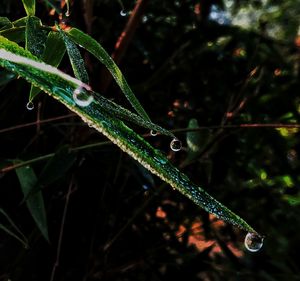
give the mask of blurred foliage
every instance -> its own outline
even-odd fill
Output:
[[[160,148],[197,183],[204,187],[219,200],[243,217],[266,237],[263,249],[255,254],[246,252],[243,247],[244,233],[217,220],[155,178],[115,147],[108,144],[96,147],[77,150],[76,157],[71,168],[67,159],[68,169],[56,170],[54,162],[39,161],[32,165],[37,175],[44,175],[46,170],[58,171],[59,176],[50,175],[43,188],[48,222],[50,245],[43,240],[22,201],[23,197],[16,173],[3,171],[0,175],[0,206],[28,239],[30,249],[24,249],[14,238],[0,231],[0,280],[49,280],[56,257],[58,239],[61,231],[61,219],[68,194],[70,198],[65,222],[60,258],[55,280],[212,280],[299,280],[299,246],[297,234],[300,227],[299,200],[299,132],[297,128],[238,127],[239,124],[299,124],[300,8],[298,1],[289,0],[281,1],[269,0],[209,1],[203,0],[171,1],[149,1],[135,35],[120,65],[128,80],[150,116],[156,123],[171,129],[187,128],[191,119],[197,120],[203,137],[199,137],[200,149],[196,158],[187,162],[188,149],[175,154],[168,151],[169,140],[161,136],[148,138],[154,145]],[[66,146],[75,147],[105,141],[103,137],[74,117],[43,123],[37,121],[69,114],[65,108],[45,95],[38,95],[33,112],[26,109],[30,86],[1,69],[0,91],[0,169],[11,165],[11,159],[28,160],[59,151]],[[71,17],[64,19],[73,26],[87,30],[111,53],[129,17],[120,15],[120,10],[132,11],[136,1],[120,1],[96,0],[92,1],[71,1]],[[37,1],[37,16],[52,26],[60,17],[50,9],[65,13],[65,7],[61,10],[60,1]],[[20,0],[0,0],[0,15],[16,20],[25,14]],[[103,67],[83,52],[93,89],[101,89]],[[104,94],[122,104],[129,105],[113,82]],[[35,122],[34,126],[19,128],[13,126]],[[70,66],[63,64],[60,69],[71,74]],[[57,156],[57,164],[63,165],[64,158]],[[93,1],[93,11],[84,9]],[[186,134],[177,134],[184,142]],[[232,126],[223,129],[215,126]],[[10,131],[1,130],[12,127]]]

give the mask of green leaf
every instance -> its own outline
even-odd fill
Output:
[[[18,43],[20,42],[24,42],[25,38],[25,26],[20,26],[22,27],[14,27],[0,31],[0,36],[2,36],[10,40]]]
[[[112,114],[102,110],[96,99],[85,107],[77,105],[73,99],[73,93],[79,87],[89,88],[81,82],[54,68],[37,61],[37,59],[16,44],[0,37],[0,65],[10,70],[14,71],[19,75],[40,88],[59,101],[82,118],[86,123],[91,124],[93,127],[106,136],[114,143],[131,156],[146,168],[196,203],[198,205],[219,218],[238,226],[247,231],[256,233],[256,231],[241,218],[234,213],[211,196],[201,188],[193,183],[190,179],[171,164],[165,155],[158,150],[154,148],[141,137],[123,123]],[[86,93],[88,95],[100,95],[91,91]]]
[[[26,27],[27,17],[24,17],[12,22],[12,27],[1,30],[0,31],[0,36],[3,36],[10,40],[18,43],[20,42],[24,42],[25,40],[25,31]]]
[[[33,0],[22,0],[26,13],[29,16],[34,16],[35,14],[35,2],[37,1]]]
[[[64,55],[66,50],[64,42],[61,37],[59,33],[51,31],[52,32],[49,32],[42,57],[42,60],[46,63],[56,67],[60,64]],[[29,101],[32,101],[41,91],[39,88],[32,86],[31,91],[30,89]]]
[[[38,178],[38,181],[39,185],[46,185],[50,184],[55,181],[64,176],[71,167],[72,167],[76,160],[76,154],[72,152],[70,152],[68,147],[64,146],[57,151],[53,157],[49,160],[44,168]]]
[[[31,52],[31,53],[39,58],[42,56],[44,50],[47,37],[46,36],[45,31],[41,29],[42,25],[40,19],[34,16],[28,16],[26,24],[25,41],[25,49]]]
[[[48,35],[46,43],[46,47],[42,56],[42,59],[44,62],[54,66],[58,66],[60,63],[64,55],[66,50],[63,39],[61,37],[59,33],[51,31]]]
[[[23,200],[26,201],[33,194],[41,190],[45,186],[50,184],[63,177],[71,167],[72,167],[76,160],[76,155],[74,152],[70,152],[69,148],[67,146],[63,146],[55,153],[53,157],[49,160],[39,176],[35,185]]]
[[[81,55],[79,50],[74,42],[57,26],[59,32],[64,41],[65,45],[72,67],[75,77],[86,84],[89,84],[89,79],[88,74],[85,68],[84,61]]]
[[[0,30],[7,29],[13,27],[13,25],[10,20],[6,17],[0,17]]]
[[[45,32],[41,28],[42,24],[39,18],[38,18],[34,16],[28,16],[27,19],[26,23],[25,40],[25,49],[31,52],[31,53],[39,58],[41,57],[43,53],[45,48],[46,38],[47,38]],[[32,85],[31,86],[31,87],[29,95],[29,101],[33,101],[31,100],[38,94],[40,90]]]
[[[28,196],[27,201],[26,199],[26,204],[35,222],[45,239],[49,242],[46,214],[43,197],[41,191],[34,193],[30,196],[27,195],[30,194],[37,184],[37,178],[33,170],[30,166],[21,167],[16,169],[16,173],[20,183],[21,187],[23,193],[25,198]],[[16,161],[16,163],[20,163],[22,161]]]
[[[24,235],[12,220],[6,213],[2,208],[0,208],[0,212],[9,223],[11,227],[16,231],[14,232],[12,231],[7,227],[1,223],[0,224],[0,228],[23,244],[25,248],[28,248],[28,243],[27,239]]]
[[[113,60],[101,45],[94,39],[80,30],[75,28],[72,28],[67,31],[67,35],[76,43],[80,45],[96,57],[99,61],[105,65],[110,72],[117,83],[126,97],[138,114],[146,120],[150,121],[149,117],[136,97],[129,86],[125,78],[119,68]]]
[[[174,134],[171,132],[151,122],[146,120],[140,116],[126,109],[115,103],[96,93],[95,92],[95,97],[99,105],[99,108],[111,115],[115,116],[117,118],[136,124],[140,126],[160,133],[170,137],[175,138]]]

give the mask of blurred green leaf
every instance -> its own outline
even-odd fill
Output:
[[[190,131],[192,132],[187,132],[186,139],[188,150],[188,152],[190,155],[192,157],[200,151],[201,137],[201,132],[199,131]],[[195,129],[199,128],[198,122],[196,119],[192,119],[189,121],[188,128],[189,129]]]
[[[89,79],[88,74],[85,68],[84,61],[77,46],[76,45],[61,29],[57,26],[58,29],[60,34],[63,39],[72,67],[75,77],[81,81],[87,84],[89,84]]]
[[[170,163],[166,156],[146,142],[142,137],[126,126],[123,122],[99,108],[99,104],[96,99],[87,106],[78,106],[73,99],[73,92],[83,83],[50,66],[43,63],[39,63],[37,59],[28,52],[20,47],[16,44],[0,36],[0,63],[2,67],[13,70],[28,81],[36,85],[80,116],[86,123],[90,124],[96,129],[107,137],[146,168],[196,203],[198,205],[219,218],[229,222],[247,231],[256,233],[256,231],[242,219],[207,193],[203,189],[191,182],[189,178]],[[20,168],[23,173],[21,178],[25,186],[32,188],[36,182],[36,178],[31,169],[29,168],[31,175],[27,177],[28,168]],[[93,91],[89,91],[89,95],[97,95]]]
[[[35,2],[37,1],[33,0],[22,0],[26,13],[29,16],[34,16],[35,14],[35,5],[36,3]]]
[[[37,178],[33,170],[30,166],[21,167],[16,169],[16,173],[20,183],[21,187],[23,193],[25,198],[28,196],[27,201],[26,199],[26,204],[35,222],[45,239],[49,242],[46,214],[43,197],[41,191],[36,192],[29,196],[27,195],[30,194],[37,184]],[[15,161],[15,164],[22,162],[20,161]]]
[[[119,68],[113,60],[101,45],[94,39],[80,30],[75,28],[72,28],[67,31],[67,35],[76,43],[80,45],[96,57],[99,61],[105,65],[112,75],[126,97],[138,114],[146,120],[151,121],[148,115],[132,91],[127,82],[125,78]]]
[[[44,168],[38,178],[38,181],[39,185],[46,185],[50,184],[55,181],[64,176],[67,172],[74,164],[76,160],[76,154],[72,152],[70,152],[68,147],[64,146],[58,150],[53,157],[49,160]]]
[[[2,36],[10,40],[18,43],[20,42],[24,42],[25,40],[25,26],[21,26],[23,27],[14,27],[0,31],[0,36]]]
[[[299,206],[300,204],[300,196],[298,195],[289,195],[287,194],[282,197],[292,206]]]
[[[23,244],[25,248],[28,248],[28,243],[27,239],[24,235],[12,220],[1,207],[0,210],[0,214],[2,214],[9,223],[11,227],[16,231],[14,232],[13,232],[7,227],[1,223],[0,224],[0,228]]]

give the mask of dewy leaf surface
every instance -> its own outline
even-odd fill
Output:
[[[25,42],[25,46],[26,50],[30,51],[31,53],[39,58],[41,57],[44,51],[47,37],[44,30],[41,29],[42,24],[39,18],[38,18],[34,16],[28,16],[26,21]],[[40,90],[32,85],[31,86],[29,97],[30,102],[33,98]]]
[[[201,188],[190,181],[188,177],[175,168],[161,152],[153,147],[121,121],[107,112],[102,110],[96,99],[88,106],[84,107],[77,106],[73,99],[73,92],[81,82],[45,64],[37,62],[35,58],[16,44],[10,42],[4,38],[0,38],[0,65],[14,72],[39,87],[50,95],[58,100],[81,117],[85,121],[107,137],[146,168],[196,203],[207,211],[214,214],[219,218],[229,222],[247,231],[255,233],[257,232],[241,218],[234,213],[211,196]]]
[[[89,84],[89,79],[88,74],[85,68],[84,61],[76,44],[58,27],[59,34],[60,34],[65,44],[67,51],[72,67],[75,77],[81,81],[87,84]]]
[[[46,42],[44,51],[42,55],[42,61],[53,66],[58,67],[61,62],[66,50],[64,42],[61,37],[61,35],[57,32],[50,31],[48,34]],[[37,87],[32,86],[29,97],[29,101],[31,101],[42,91]]]
[[[45,46],[45,44],[47,37],[44,30],[41,29],[42,25],[40,19],[34,16],[28,16],[27,19],[26,23],[25,42],[25,46],[26,50],[30,51],[31,53],[39,58],[42,56]]]

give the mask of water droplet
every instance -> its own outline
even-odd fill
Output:
[[[31,110],[30,111],[34,109],[34,105],[33,102],[29,101],[26,105],[27,110]]]
[[[66,17],[69,17],[71,13],[68,9],[65,14]]]
[[[176,138],[175,138],[171,141],[170,146],[170,148],[175,152],[180,151],[182,147],[182,144],[180,140]]]
[[[123,9],[123,10],[120,11],[120,15],[124,17],[128,15],[128,12],[127,11]]]
[[[249,232],[246,236],[244,242],[244,244],[247,250],[251,252],[255,252],[259,251],[262,247],[263,246],[263,242],[264,238],[258,234]]]
[[[93,101],[94,99],[93,95],[89,94],[87,90],[82,87],[84,86],[81,86],[77,88],[73,91],[73,98],[76,104],[82,107],[86,107],[90,105]]]
[[[158,132],[153,130],[151,130],[150,133],[151,136],[157,136]]]

